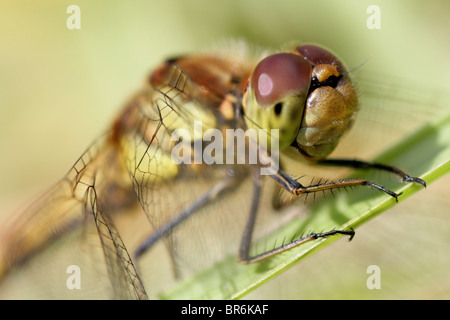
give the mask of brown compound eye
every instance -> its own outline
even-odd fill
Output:
[[[252,74],[251,83],[257,102],[263,109],[273,105],[287,96],[294,94],[302,95],[308,92],[311,81],[311,73],[312,69],[310,63],[300,56],[295,54],[285,53],[280,53],[268,57],[262,60],[257,66]]]
[[[299,52],[304,58],[314,66],[325,64],[326,65],[332,65],[336,67],[338,72],[342,75],[346,70],[346,69],[341,61],[337,57],[327,50],[321,47],[314,45],[305,45],[297,47],[295,51]]]
[[[311,82],[311,77],[312,69],[311,64],[300,55],[296,53],[279,53],[264,58],[254,69],[250,78],[248,89],[244,95],[243,101],[243,105],[248,127],[257,130],[270,130],[275,129],[279,131],[279,136],[278,141],[280,150],[290,146],[296,137],[300,126],[305,105]],[[267,145],[270,145],[270,140]]]

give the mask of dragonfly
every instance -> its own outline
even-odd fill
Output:
[[[329,158],[342,137],[352,128],[360,107],[351,72],[335,54],[323,47],[311,44],[297,44],[279,52],[264,51],[257,54],[229,52],[207,52],[168,59],[156,68],[149,76],[144,87],[131,98],[108,130],[87,149],[63,178],[2,230],[0,252],[0,277],[4,279],[44,251],[54,252],[53,245],[65,237],[96,242],[89,248],[80,250],[88,256],[96,256],[89,265],[94,270],[101,264],[106,265],[107,281],[115,298],[147,299],[149,295],[145,279],[150,270],[141,266],[153,250],[162,252],[168,262],[166,266],[177,279],[189,273],[189,265],[200,264],[203,268],[204,255],[212,264],[216,259],[214,251],[233,251],[242,264],[258,263],[293,248],[318,239],[342,235],[352,238],[356,232],[351,229],[336,229],[309,232],[269,249],[254,251],[259,218],[266,213],[298,205],[297,199],[357,186],[373,189],[397,200],[401,195],[373,181],[358,178],[329,180],[313,179],[309,184],[286,171],[280,157],[321,166],[381,170],[398,177],[404,182],[426,186],[426,182],[394,166],[349,158]],[[152,265],[162,264],[159,257],[151,261]],[[245,132],[241,144],[233,143]],[[233,196],[246,193],[235,202]],[[73,260],[69,252],[66,261]]]

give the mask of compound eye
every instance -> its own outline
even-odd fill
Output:
[[[272,106],[279,101],[290,95],[304,95],[308,92],[311,80],[311,75],[312,69],[309,62],[299,55],[287,53],[280,53],[268,57],[262,60],[256,67],[251,76],[251,83],[257,102],[262,108],[266,108]]]
[[[346,70],[343,64],[337,57],[327,50],[321,47],[313,45],[304,45],[296,48],[296,51],[303,55],[307,61],[308,61],[314,66],[323,64],[327,64],[335,66],[340,74],[343,74]]]

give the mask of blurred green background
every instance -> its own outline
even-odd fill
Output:
[[[448,39],[450,1],[286,1],[223,1],[105,1],[16,1],[5,0],[0,3],[0,147],[2,154],[0,162],[0,221],[19,208],[34,195],[62,177],[90,142],[109,125],[123,104],[141,85],[151,69],[165,58],[202,49],[228,38],[243,38],[256,45],[276,48],[292,40],[320,43],[336,51],[350,67],[358,66],[370,57],[364,68],[409,79],[420,88],[435,88],[448,93],[450,68],[448,61],[450,43]],[[250,298],[450,298],[450,260],[448,176],[359,229],[352,244],[341,241],[313,256],[251,294]],[[367,267],[373,264],[379,265],[382,272],[382,290],[367,290]],[[81,10],[81,30],[69,30],[66,26],[67,6],[77,4]],[[378,5],[381,10],[381,30],[370,30],[365,26],[369,15],[366,10],[369,5]],[[430,90],[429,101],[437,99]],[[428,90],[424,89],[425,104]],[[406,85],[399,81],[398,88]]]

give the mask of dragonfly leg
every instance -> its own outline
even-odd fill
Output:
[[[246,264],[251,263],[258,262],[275,255],[301,245],[305,243],[319,238],[323,238],[339,234],[350,236],[350,241],[356,233],[352,230],[332,230],[327,232],[317,233],[311,233],[303,237],[297,239],[286,244],[284,244],[271,250],[252,256],[250,254],[250,250],[255,222],[258,209],[259,200],[261,195],[261,176],[255,174],[252,201],[249,217],[245,228],[243,234],[240,247],[239,256],[239,261]]]
[[[317,233],[310,233],[307,235],[260,254],[250,256],[249,251],[257,212],[261,189],[261,184],[259,179],[254,179],[254,187],[252,205],[248,221],[244,231],[241,243],[239,258],[241,262],[246,263],[257,262],[305,243],[319,238],[331,236],[339,234],[344,235],[348,235],[352,239],[355,233],[353,230],[332,230],[327,232]],[[397,201],[401,193],[398,194],[370,181],[363,179],[347,179],[320,183],[308,186],[304,186],[281,170],[279,170],[270,175],[282,187],[291,193],[297,195],[312,193],[320,191],[331,190],[335,188],[342,188],[354,186],[368,186],[377,189],[390,195]],[[390,172],[400,177],[406,182],[414,182],[426,187],[426,182],[420,178],[412,177],[401,169],[391,166],[378,163],[372,163],[358,160],[346,159],[325,159],[318,162],[319,165],[343,166],[360,169],[376,169]]]
[[[171,221],[157,229],[141,242],[134,254],[134,258],[138,259],[159,240],[173,230],[185,220],[191,216],[204,206],[210,203],[222,195],[223,193],[239,184],[243,180],[237,175],[229,175],[222,180],[205,193]]]
[[[324,159],[317,162],[317,164],[322,165],[336,166],[349,167],[359,169],[376,169],[385,171],[390,172],[398,176],[405,182],[413,182],[421,184],[424,187],[426,187],[426,182],[419,178],[410,176],[409,174],[402,170],[396,167],[374,162],[375,163],[352,159]]]
[[[248,263],[257,262],[305,243],[316,239],[340,234],[349,236],[351,241],[355,233],[353,230],[332,230],[327,232],[317,233],[311,233],[307,235],[260,254],[252,256],[249,254],[254,226],[258,209],[258,205],[261,192],[260,176],[254,180],[254,189],[251,209],[246,227],[243,234],[239,255],[239,258],[242,263]],[[348,179],[325,182],[307,186],[304,186],[281,170],[275,171],[270,175],[280,186],[295,195],[299,195],[334,189],[335,188],[342,188],[354,186],[368,186],[379,190],[386,193],[391,196],[397,201],[401,193],[398,194],[370,181],[363,179]],[[355,168],[369,168],[378,169],[390,172],[400,176],[406,182],[413,182],[418,183],[425,187],[427,183],[419,178],[412,177],[405,172],[392,166],[355,160],[337,159],[321,160],[317,164],[326,165],[345,166]]]
[[[338,188],[342,188],[356,186],[368,186],[379,190],[386,193],[394,198],[398,203],[398,198],[402,193],[396,193],[387,189],[384,187],[367,180],[363,179],[346,179],[320,183],[308,186],[304,186],[294,179],[282,171],[281,170],[270,176],[284,188],[292,194],[299,195],[334,189]]]

